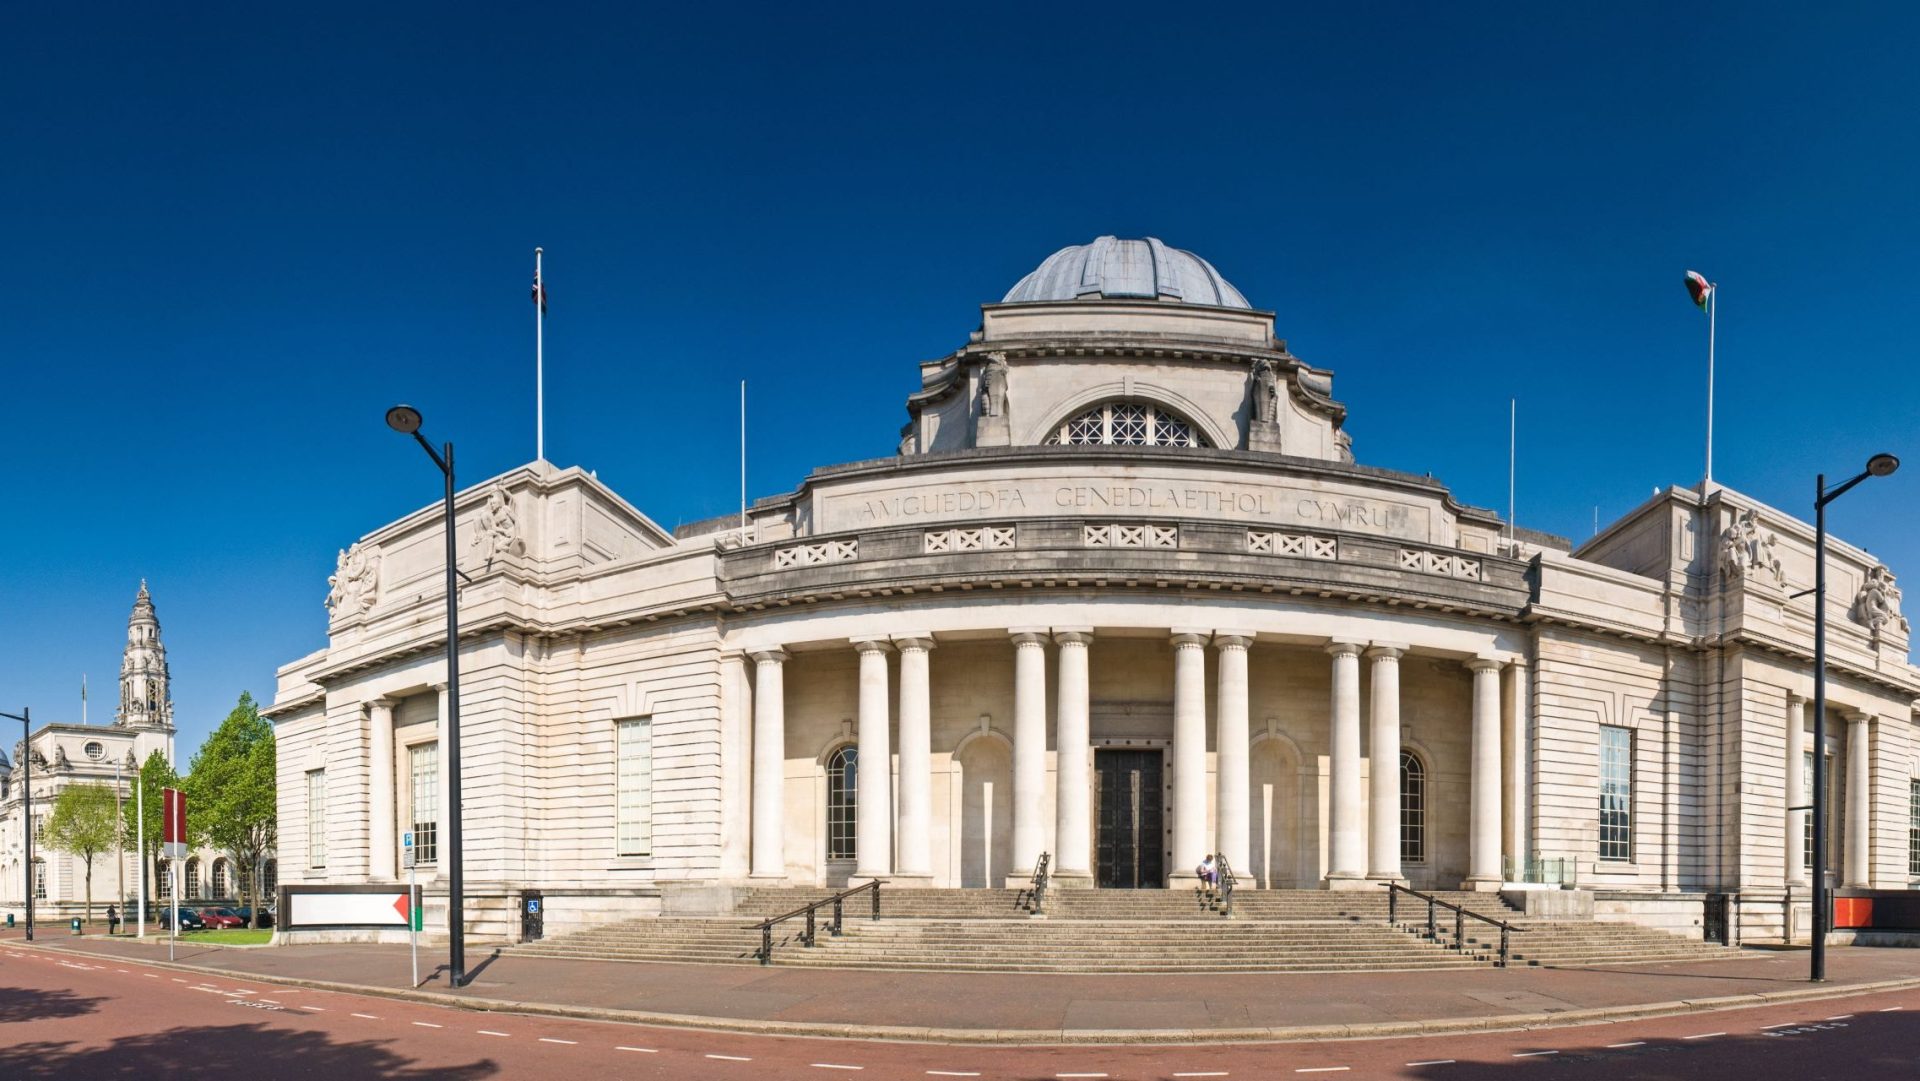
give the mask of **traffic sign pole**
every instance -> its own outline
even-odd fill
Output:
[[[412,971],[412,987],[419,987],[417,940],[421,920],[418,908],[418,896],[416,886],[416,854],[413,831],[404,831],[402,835],[402,846],[405,867],[408,871],[408,917]]]

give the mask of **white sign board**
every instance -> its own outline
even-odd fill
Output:
[[[403,857],[403,867],[410,869],[416,866],[416,849],[414,843],[414,832],[406,831],[401,834],[401,841]]]
[[[351,926],[407,928],[409,924],[408,894],[402,887],[386,892],[323,893],[289,890],[287,898],[288,912],[281,918],[288,928],[318,926]]]

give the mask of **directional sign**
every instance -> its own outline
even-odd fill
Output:
[[[184,859],[187,853],[186,807],[184,793],[175,788],[164,788],[163,793],[163,832],[162,855],[168,859]]]
[[[409,900],[409,892],[403,887],[378,888],[362,892],[308,892],[298,887],[290,887],[287,891],[288,911],[282,925],[289,930],[316,927],[350,928],[355,927],[406,929],[417,915]]]
[[[403,860],[403,868],[413,868],[416,864],[416,848],[414,842],[414,832],[405,830],[401,835],[401,840]]]

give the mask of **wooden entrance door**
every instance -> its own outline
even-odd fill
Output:
[[[1096,751],[1096,884],[1102,888],[1160,888],[1164,886],[1163,759],[1160,750],[1101,749]]]

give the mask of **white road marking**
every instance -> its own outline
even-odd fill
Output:
[[[173,983],[174,982],[180,983],[184,984],[189,982],[185,979],[179,978],[171,978]]]
[[[305,1005],[301,1005],[301,1009],[309,1010],[319,1012],[326,1012],[323,1008],[315,1006]]]
[[[1105,1073],[1060,1073],[1053,1076],[1060,1079],[1082,1078],[1095,1079],[1107,1078],[1109,1075]]]
[[[1760,1031],[1766,1031],[1780,1028],[1791,1027],[1798,1024],[1798,1022],[1786,1022],[1765,1027]]]
[[[156,974],[150,973],[143,973],[141,974],[147,978],[153,978],[157,979],[159,978]]]
[[[575,1041],[555,1038],[541,1037],[538,1042],[544,1042],[565,1045],[574,1045],[578,1043]]]
[[[1632,1041],[1605,1045],[1610,1049],[1615,1049],[1642,1046],[1645,1046],[1645,1041]]]
[[[658,1053],[657,1049],[644,1048],[628,1046],[616,1046],[615,1050],[642,1053]]]
[[[951,1071],[928,1070],[927,1075],[932,1076],[955,1077],[975,1077],[982,1076],[977,1072]]]
[[[117,972],[124,974],[130,974],[129,970],[123,969],[116,969]]]
[[[1212,1071],[1210,1072],[1181,1072],[1173,1073],[1171,1076],[1178,1078],[1191,1077],[1224,1077],[1229,1076],[1227,1071]]]
[[[1448,1064],[1454,1064],[1456,1060],[1425,1060],[1421,1061],[1409,1062],[1405,1064],[1410,1067],[1417,1066]]]
[[[1348,1071],[1351,1067],[1343,1066],[1337,1066],[1333,1067],[1307,1068],[1296,1069],[1295,1073],[1313,1073],[1336,1072],[1343,1072]]]
[[[746,1057],[712,1054],[710,1053],[703,1056],[709,1059],[724,1061],[747,1062],[752,1061],[750,1057]]]
[[[1848,1019],[1853,1017],[1853,1014],[1846,1014],[1842,1015],[1838,1015],[1826,1018],[1827,1021],[1834,1021]]]
[[[1555,1055],[1559,1053],[1556,1049],[1513,1054],[1512,1057],[1518,1058],[1527,1057],[1535,1057]]]
[[[863,1070],[864,1067],[852,1065],[833,1064],[823,1063],[814,1063],[809,1064],[814,1068],[855,1071]]]
[[[1891,1012],[1900,1010],[1904,1007],[1898,1006],[1893,1006],[1878,1010],[1877,1012]]]
[[[351,1013],[350,1016],[363,1019],[379,1019],[377,1016],[360,1013]]]
[[[418,1027],[424,1027],[437,1029],[445,1027],[443,1025],[432,1023],[415,1021],[411,1023]]]
[[[496,1037],[509,1037],[508,1033],[490,1030],[478,1030],[478,1034]]]
[[[1723,1036],[1727,1034],[1726,1032],[1712,1032],[1714,1033],[1699,1034],[1682,1037],[1683,1040],[1693,1040]]]

